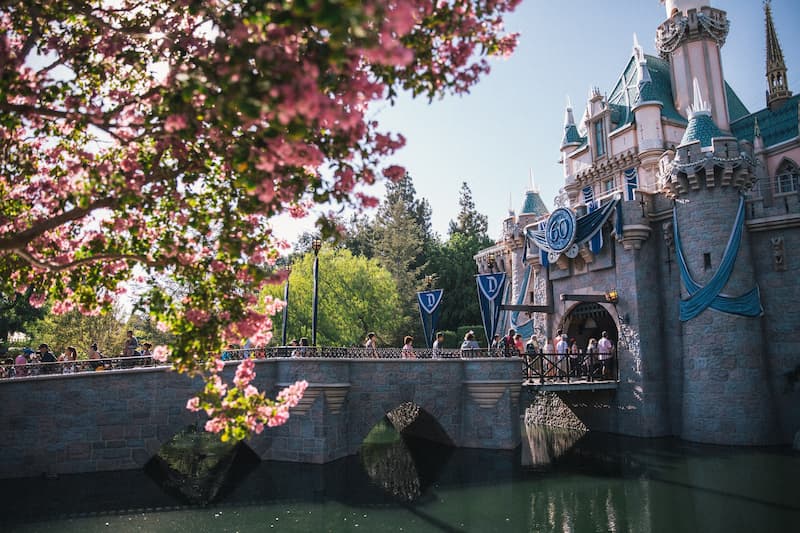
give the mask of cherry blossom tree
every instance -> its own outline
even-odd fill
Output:
[[[252,367],[240,366],[232,387],[221,380],[217,355],[223,345],[246,338],[259,345],[271,337],[271,315],[280,310],[281,301],[268,302],[266,313],[254,311],[260,287],[280,281],[281,270],[271,268],[284,244],[272,236],[269,219],[282,211],[303,217],[312,205],[331,203],[370,207],[377,203],[365,187],[382,178],[400,179],[405,170],[382,162],[405,142],[402,136],[385,132],[366,114],[372,102],[392,100],[401,91],[428,98],[467,91],[489,69],[486,56],[510,54],[517,36],[504,33],[502,19],[520,0],[47,0],[10,0],[0,6],[0,294],[29,293],[32,306],[51,302],[53,312],[104,313],[132,279],[149,287],[140,304],[179,340],[155,351],[179,370],[206,376],[206,389],[187,407],[206,410],[211,419],[206,428],[237,439],[283,419],[303,387],[297,386],[272,401],[250,384]],[[324,234],[336,229],[325,215],[317,221]]]

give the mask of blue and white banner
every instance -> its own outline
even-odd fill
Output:
[[[422,291],[417,293],[420,315],[427,348],[431,348],[437,325],[440,312],[440,305],[443,294],[443,289],[434,289],[436,290]]]
[[[543,268],[547,268],[549,265],[549,261],[548,250],[540,247],[539,249],[540,257],[540,262]],[[544,232],[546,229],[546,221],[539,222],[538,229],[539,231]]]
[[[487,339],[487,346],[490,344],[498,326],[505,284],[506,273],[490,273],[476,276],[478,295],[484,329]]]
[[[596,233],[590,240],[588,244],[590,251],[594,254],[599,254],[603,247],[604,243],[602,230]],[[593,201],[588,203],[587,204],[587,212],[591,213],[595,211],[601,207],[600,201]]]
[[[583,203],[588,205],[594,201],[594,190],[591,185],[588,185],[582,189],[583,193]]]
[[[638,172],[636,167],[634,167],[624,171],[624,174],[626,182],[626,201],[631,201],[635,199],[635,191],[638,187]]]

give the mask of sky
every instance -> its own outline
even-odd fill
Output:
[[[490,237],[497,238],[510,206],[518,212],[533,175],[535,185],[549,209],[564,180],[559,151],[567,98],[571,100],[577,120],[583,113],[591,86],[597,86],[603,94],[609,93],[632,54],[634,32],[646,54],[658,55],[654,43],[656,28],[667,18],[664,6],[657,0],[524,0],[514,13],[505,19],[508,31],[520,33],[518,48],[509,59],[490,59],[492,70],[465,96],[450,96],[430,103],[426,100],[403,97],[393,106],[386,104],[372,111],[384,130],[402,133],[408,142],[390,161],[407,167],[419,197],[431,203],[433,230],[446,238],[448,222],[457,216],[461,182],[469,184],[478,212],[488,216]],[[731,29],[721,53],[725,78],[751,112],[765,108],[765,26],[762,0],[710,0],[711,6],[727,11]],[[797,0],[772,0],[773,18],[788,70],[789,90],[800,92],[800,6]],[[291,241],[302,231],[311,229],[310,219],[298,224],[283,217],[275,221],[276,233]],[[381,187],[370,191],[381,198]]]

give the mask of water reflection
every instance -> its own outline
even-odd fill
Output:
[[[190,504],[207,504],[215,500],[224,486],[235,485],[242,464],[252,467],[258,463],[258,457],[242,443],[233,444],[221,442],[218,436],[190,426],[173,436],[145,466],[145,472],[164,488],[181,496]],[[240,468],[232,470],[234,463],[239,463]]]
[[[634,439],[587,432],[568,448],[566,439],[526,438],[527,444],[542,442],[553,451],[553,461],[548,469],[535,462],[523,466],[524,451],[513,452],[455,449],[442,456],[419,442],[406,442],[407,455],[396,446],[401,442],[382,429],[382,446],[362,450],[363,454],[324,465],[266,462],[247,469],[234,486],[223,485],[210,506],[193,505],[185,496],[164,489],[141,472],[124,472],[43,479],[0,480],[0,531],[234,531],[264,531],[272,526],[283,531],[440,531],[665,532],[688,531],[721,532],[752,531],[782,533],[795,530],[800,517],[800,505],[796,496],[796,482],[800,477],[800,455],[786,450],[699,446],[668,439]]]
[[[437,444],[426,439],[421,439],[403,435],[387,417],[376,425],[365,439],[359,453],[364,470],[372,481],[386,492],[403,502],[412,502],[419,499],[427,485],[426,481],[437,479],[441,469],[445,464],[451,451],[450,447]]]
[[[532,424],[527,427],[527,442],[523,444],[522,457],[522,464],[534,466],[551,466],[554,461],[572,448],[588,431],[582,430],[554,427],[538,424]]]

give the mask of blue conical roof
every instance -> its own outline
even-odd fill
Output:
[[[543,217],[549,214],[548,210],[541,198],[539,192],[534,190],[528,190],[526,193],[523,205],[521,210],[520,215],[526,215],[533,214],[538,218]]]
[[[680,146],[686,145],[699,140],[702,148],[713,147],[712,138],[726,136],[716,125],[709,114],[697,114],[691,118],[681,141]]]

